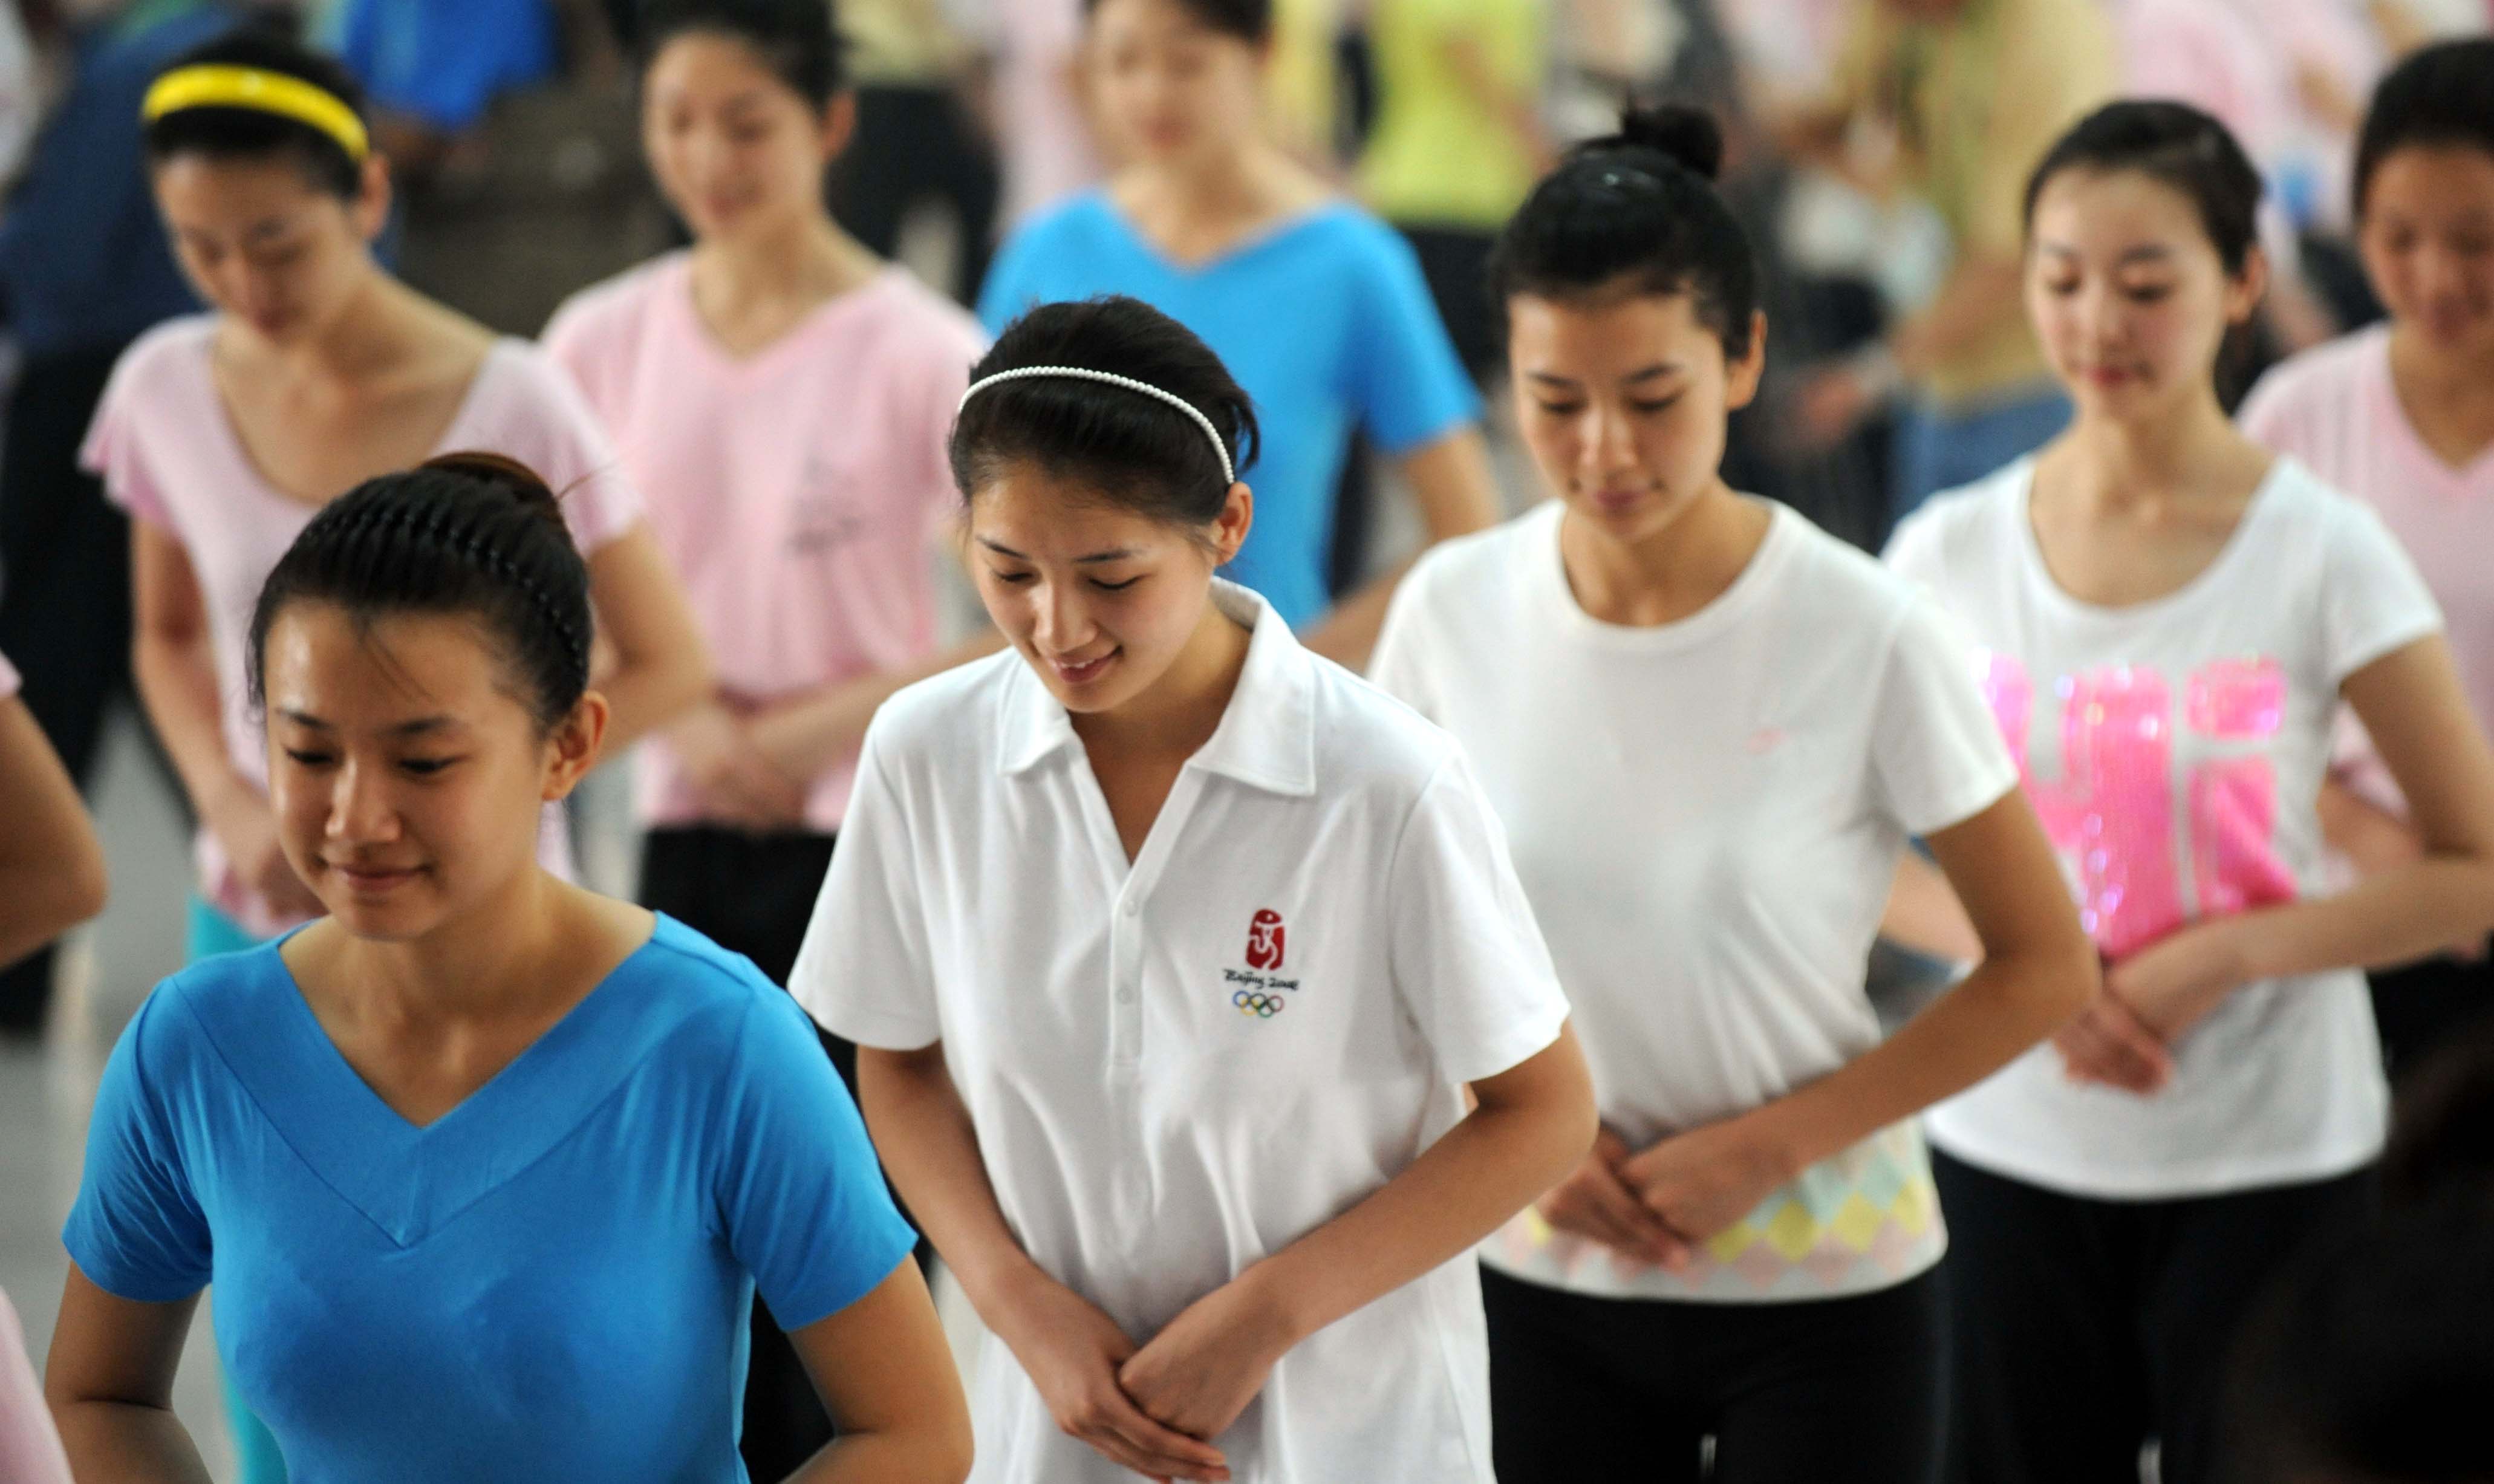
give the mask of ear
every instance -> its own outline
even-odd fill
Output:
[[[859,115],[855,89],[843,88],[825,106],[821,115],[819,140],[820,152],[826,166],[839,158],[854,139]]]
[[[387,159],[377,150],[367,155],[361,166],[358,196],[350,204],[350,217],[358,233],[368,244],[377,240],[388,223],[393,197],[393,186]]]
[[[2229,281],[2225,296],[2226,319],[2231,326],[2247,322],[2256,311],[2265,295],[2270,280],[2270,270],[2266,252],[2256,242],[2248,250],[2241,270]]]
[[[1736,359],[1727,358],[1725,405],[1729,410],[1748,407],[1755,398],[1762,379],[1768,333],[1768,322],[1763,311],[1753,311],[1750,320],[1749,342],[1746,351]]]
[[[567,716],[558,723],[545,740],[547,748],[541,784],[541,798],[550,803],[564,799],[600,761],[604,735],[611,718],[611,709],[601,692],[586,691]]]
[[[1234,482],[1228,491],[1223,507],[1212,522],[1212,542],[1219,563],[1225,564],[1235,558],[1248,536],[1253,521],[1253,497],[1249,486],[1242,482]]]

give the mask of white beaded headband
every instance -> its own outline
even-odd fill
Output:
[[[1037,366],[1008,370],[988,377],[968,386],[957,407],[957,415],[979,392],[1005,381],[1037,378],[1060,378],[1083,379],[1109,384],[1155,398],[1182,411],[1200,427],[1211,442],[1220,461],[1226,484],[1236,483],[1230,452],[1210,419],[1198,408],[1177,395],[1151,384],[1108,372],[1086,368],[1060,366]]]

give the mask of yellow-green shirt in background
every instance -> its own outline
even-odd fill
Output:
[[[2062,131],[2116,93],[2119,75],[2115,34],[2100,0],[1971,0],[1946,20],[1904,20],[1883,0],[1858,0],[1836,72],[1839,106],[1887,118],[1898,130],[1906,183],[1929,201],[1947,226],[1961,254],[2020,256],[2023,250],[2023,196],[2028,175]],[[2019,300],[2006,302],[1991,330],[1933,369],[1928,389],[1943,406],[1977,405],[2046,379],[2049,373]]]
[[[848,70],[854,80],[870,86],[944,86],[967,57],[968,46],[945,17],[940,0],[841,0],[836,12],[842,35],[848,45]]]
[[[1507,106],[1479,96],[1453,58],[1454,47],[1471,43],[1512,99],[1537,101],[1543,80],[1547,41],[1544,0],[1374,0],[1369,28],[1379,85],[1379,117],[1359,168],[1367,202],[1380,214],[1401,225],[1494,230],[1503,225],[1535,184],[1534,161],[1509,122]]]

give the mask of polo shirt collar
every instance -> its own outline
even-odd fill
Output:
[[[1307,652],[1268,602],[1246,588],[1216,577],[1211,599],[1228,616],[1251,628],[1250,648],[1236,687],[1213,736],[1188,763],[1258,788],[1284,795],[1304,796],[1315,793],[1315,657]],[[1024,662],[1013,665],[1000,708],[1000,772],[1020,775],[1079,742],[1067,712]]]

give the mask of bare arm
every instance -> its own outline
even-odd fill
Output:
[[[805,695],[768,707],[746,721],[747,733],[762,754],[789,779],[803,784],[855,753],[876,710],[897,691],[914,682],[995,651],[1004,644],[1001,636],[990,628],[957,646],[897,668],[876,672],[822,687]]]
[[[139,698],[201,820],[224,847],[239,875],[283,914],[310,917],[324,910],[283,859],[265,795],[234,769],[225,742],[212,635],[203,596],[186,551],[174,536],[141,520],[133,522],[134,673]]]
[[[1407,454],[1398,469],[1414,493],[1430,544],[1487,528],[1498,519],[1501,506],[1485,442],[1477,429],[1468,424]],[[1380,634],[1394,589],[1412,563],[1409,559],[1342,600],[1305,639],[1307,647],[1353,670],[1363,669]]]
[[[884,1281],[856,1303],[789,1335],[836,1428],[836,1438],[793,1476],[789,1484],[957,1484],[967,1476],[972,1461],[972,1433],[959,1378],[933,1304],[916,1261],[906,1257]]]
[[[103,910],[107,889],[105,857],[77,791],[26,707],[15,697],[0,699],[0,817],[11,824],[0,835],[0,966],[12,963]]]
[[[171,1410],[172,1380],[198,1298],[157,1305],[122,1299],[98,1287],[72,1264],[46,1365],[46,1395],[76,1478],[126,1484],[212,1484],[194,1442]]]
[[[602,639],[613,647],[615,665],[596,682],[613,712],[604,743],[610,755],[619,754],[637,739],[688,710],[708,693],[712,681],[710,661],[688,603],[654,536],[644,523],[602,546],[588,560],[592,595]]]
[[[1886,1042],[1824,1077],[1737,1117],[1666,1139],[1627,1162],[1622,1174],[1683,1241],[1699,1242],[1732,1226],[1774,1190],[1815,1164],[1977,1082],[2046,1038],[2080,1011],[2098,987],[2096,954],[2081,927],[2050,846],[2023,792],[2013,791],[1978,814],[1931,836],[1928,842],[1979,941],[1982,962],[1971,974]]]

